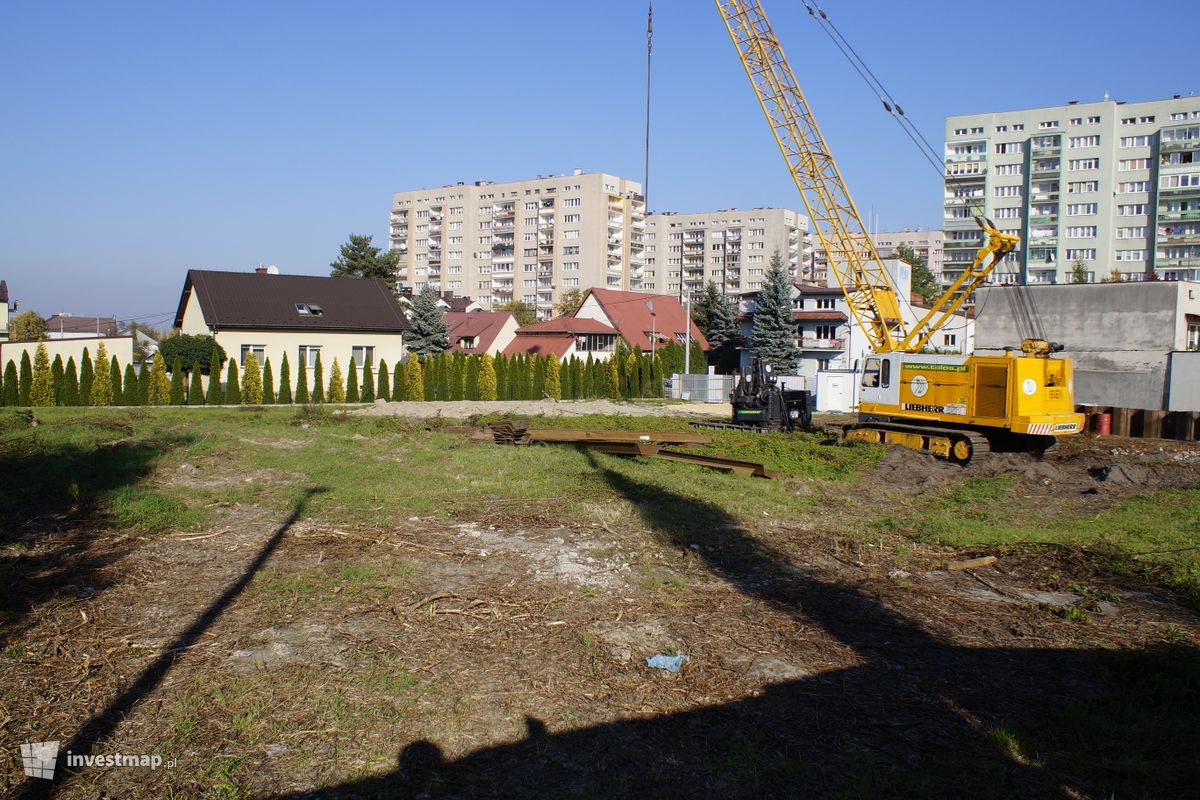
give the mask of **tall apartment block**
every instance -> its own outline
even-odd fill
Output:
[[[996,282],[1059,283],[1070,281],[1074,264],[1085,263],[1089,280],[1143,280],[1152,270],[1160,280],[1200,280],[1200,97],[1176,97],[1168,100],[1126,103],[1108,100],[1037,109],[947,117],[946,126],[944,200],[945,240],[944,279],[953,280],[971,262],[981,237],[971,217],[981,211],[992,218],[1000,229],[1021,236],[1020,248],[997,267]]]
[[[944,239],[943,231],[924,231],[918,229],[890,232],[868,233],[881,259],[892,259],[899,245],[906,245],[917,255],[925,258],[926,264],[936,277],[940,278],[943,269]],[[828,259],[824,250],[817,244],[811,260],[811,269],[805,269],[806,281],[818,285],[828,285]]]
[[[760,289],[773,254],[778,251],[794,277],[804,280],[806,266],[811,259],[811,248],[807,242],[808,218],[794,211],[780,208],[755,208],[689,214],[677,213],[656,213],[648,216],[645,237],[645,276],[642,288],[682,297],[685,291],[696,297],[710,280],[729,294]]]
[[[628,290],[644,290],[643,236],[646,226],[644,202],[639,183],[603,173],[587,173],[576,169],[573,174],[502,183],[485,181],[394,193],[390,216],[390,248],[400,254],[397,285],[418,291],[427,285],[474,299],[487,308],[514,300],[533,304],[543,318],[548,318],[563,293],[575,288],[604,287]]]

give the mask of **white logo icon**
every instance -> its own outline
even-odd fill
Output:
[[[910,382],[910,390],[914,396],[920,398],[925,396],[928,390],[928,380],[922,375],[915,375]]]
[[[60,742],[56,741],[27,743],[20,745],[23,768],[27,777],[53,780]]]
[[[1037,391],[1037,382],[1032,378],[1026,378],[1022,383],[1022,389],[1025,394],[1031,396]]]

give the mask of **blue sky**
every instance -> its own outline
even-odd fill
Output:
[[[645,0],[485,2],[57,2],[5,3],[0,11],[0,271],[24,309],[153,318],[158,323],[174,310],[186,268],[243,269],[274,262],[285,272],[323,274],[350,232],[368,233],[384,244],[390,192],[475,179],[508,180],[580,169],[643,177]],[[1175,66],[1164,45],[1167,21],[1193,18],[1191,4],[1167,0],[1143,12],[1123,3],[1013,0],[994,10],[959,2],[888,3],[831,0],[823,7],[934,145],[940,147],[945,115],[1101,99],[1147,100],[1200,89],[1195,70]],[[707,0],[660,0],[655,3],[654,93],[649,200],[652,210],[694,211],[737,206],[801,206],[714,6]],[[763,1],[864,217],[873,210],[882,228],[938,227],[941,187],[934,173],[796,0]]]

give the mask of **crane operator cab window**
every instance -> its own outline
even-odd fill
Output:
[[[861,384],[863,388],[888,388],[890,384],[890,360],[873,357],[866,360]]]

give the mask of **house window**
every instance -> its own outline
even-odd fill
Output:
[[[321,350],[321,346],[305,345],[301,345],[298,350],[299,358],[299,364],[310,369],[315,368]]]
[[[321,306],[309,303],[296,303],[295,308],[298,314],[304,316],[319,316],[323,314],[323,310]]]
[[[471,336],[460,337],[459,342],[460,348],[464,350],[473,350],[477,345],[477,337]]]
[[[366,366],[373,366],[374,362],[374,346],[352,346],[352,357],[353,361],[358,368],[362,369]]]
[[[1192,315],[1186,315],[1187,327],[1187,342],[1186,349],[1189,351],[1200,351],[1200,317]]]
[[[261,367],[265,361],[265,346],[261,345],[245,345],[241,346],[240,363],[245,364],[247,356],[252,353]]]
[[[957,347],[957,338],[956,334],[943,334],[943,345],[946,347]]]
[[[612,352],[615,347],[616,336],[612,334],[586,334],[577,336],[576,345],[577,350],[583,352]]]
[[[836,338],[836,325],[815,325],[815,335],[818,340],[828,340]]]
[[[835,308],[836,299],[831,297],[821,297],[816,299],[816,308],[820,310],[830,310]]]

